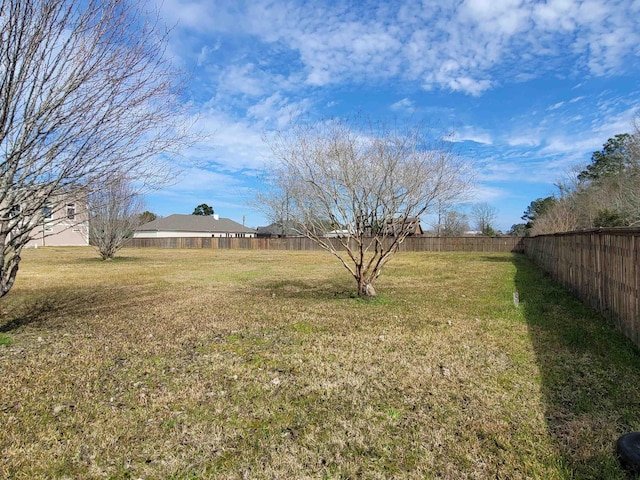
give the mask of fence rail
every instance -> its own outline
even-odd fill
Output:
[[[192,237],[177,237],[175,238],[133,238],[128,240],[126,246],[137,248],[170,248],[243,249],[266,250],[292,250],[309,251],[321,249],[315,242],[307,238],[301,237],[273,238],[232,238]],[[483,237],[407,237],[400,247],[400,251],[458,251],[481,252],[523,252],[522,238],[512,237],[501,237],[497,238]],[[328,239],[338,248],[340,248],[339,239]]]
[[[640,347],[640,256],[638,250],[640,246],[640,228],[620,229],[616,228],[538,236],[524,239],[525,254],[581,299],[602,313],[621,329],[624,334]]]

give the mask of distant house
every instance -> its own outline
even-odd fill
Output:
[[[256,236],[256,230],[244,226],[234,221],[227,218],[221,218],[217,215],[210,216],[178,214],[174,214],[167,217],[159,218],[143,225],[139,227],[134,231],[133,238],[160,238],[183,237],[217,237],[250,238]]]
[[[351,235],[351,231],[347,229],[335,229],[337,230],[332,230],[324,234],[324,237],[329,238],[345,238],[350,236]]]
[[[41,224],[36,226],[31,234],[31,240],[27,243],[26,247],[58,246],[89,246],[89,226],[88,213],[85,207],[85,202],[81,202],[76,200],[71,197],[66,197],[57,202],[61,202],[55,205],[51,204],[45,205],[43,213],[44,218]]]
[[[293,222],[284,223],[276,222],[266,226],[257,228],[257,236],[264,238],[298,237],[303,236],[299,230],[295,228]]]
[[[422,236],[424,233],[420,223],[420,219],[417,217],[403,219],[396,219],[389,221],[385,224],[385,235],[394,236],[401,232],[408,232],[406,236]]]
[[[390,220],[385,223],[382,231],[377,230],[385,236],[394,236],[401,232],[407,231],[409,236],[422,236],[424,232],[420,224],[420,219],[416,217],[412,217],[405,220],[397,219]],[[290,224],[273,223],[265,227],[258,227],[257,234],[260,237],[269,237],[273,238],[280,237],[297,237],[304,236],[299,229],[296,229],[293,222],[288,223]],[[352,231],[346,228],[332,229],[327,221],[327,228],[320,232],[320,236],[327,238],[345,238],[352,235]],[[369,236],[373,235],[371,226],[365,228],[364,236]]]

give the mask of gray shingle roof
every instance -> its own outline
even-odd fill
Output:
[[[139,232],[146,231],[181,231],[210,233],[255,233],[256,230],[246,227],[228,218],[222,218],[216,219],[210,216],[174,214],[167,217],[159,218],[143,225],[135,230]]]
[[[287,224],[277,223],[273,223],[267,226],[257,228],[257,232],[259,236],[300,236],[302,235],[299,230],[295,228],[294,222],[290,222]]]

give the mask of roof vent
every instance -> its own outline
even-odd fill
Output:
[[[219,220],[219,215],[217,214],[213,214],[213,219],[215,220]]]

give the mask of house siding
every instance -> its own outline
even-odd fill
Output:
[[[65,224],[45,225],[36,228],[32,234],[32,239],[27,245],[27,247],[60,246],[89,246],[88,227],[83,224]]]
[[[135,231],[133,237],[134,238],[198,238],[203,237],[226,238],[230,237],[235,238],[252,238],[256,236],[254,233],[233,233],[211,232],[200,232],[178,231]]]
[[[48,246],[89,246],[89,229],[88,214],[83,206],[78,202],[65,201],[63,209],[55,209],[50,218],[44,220],[42,224],[35,227],[31,234],[32,239],[27,243],[26,247],[30,248]],[[73,209],[73,218],[68,218],[68,205]]]

